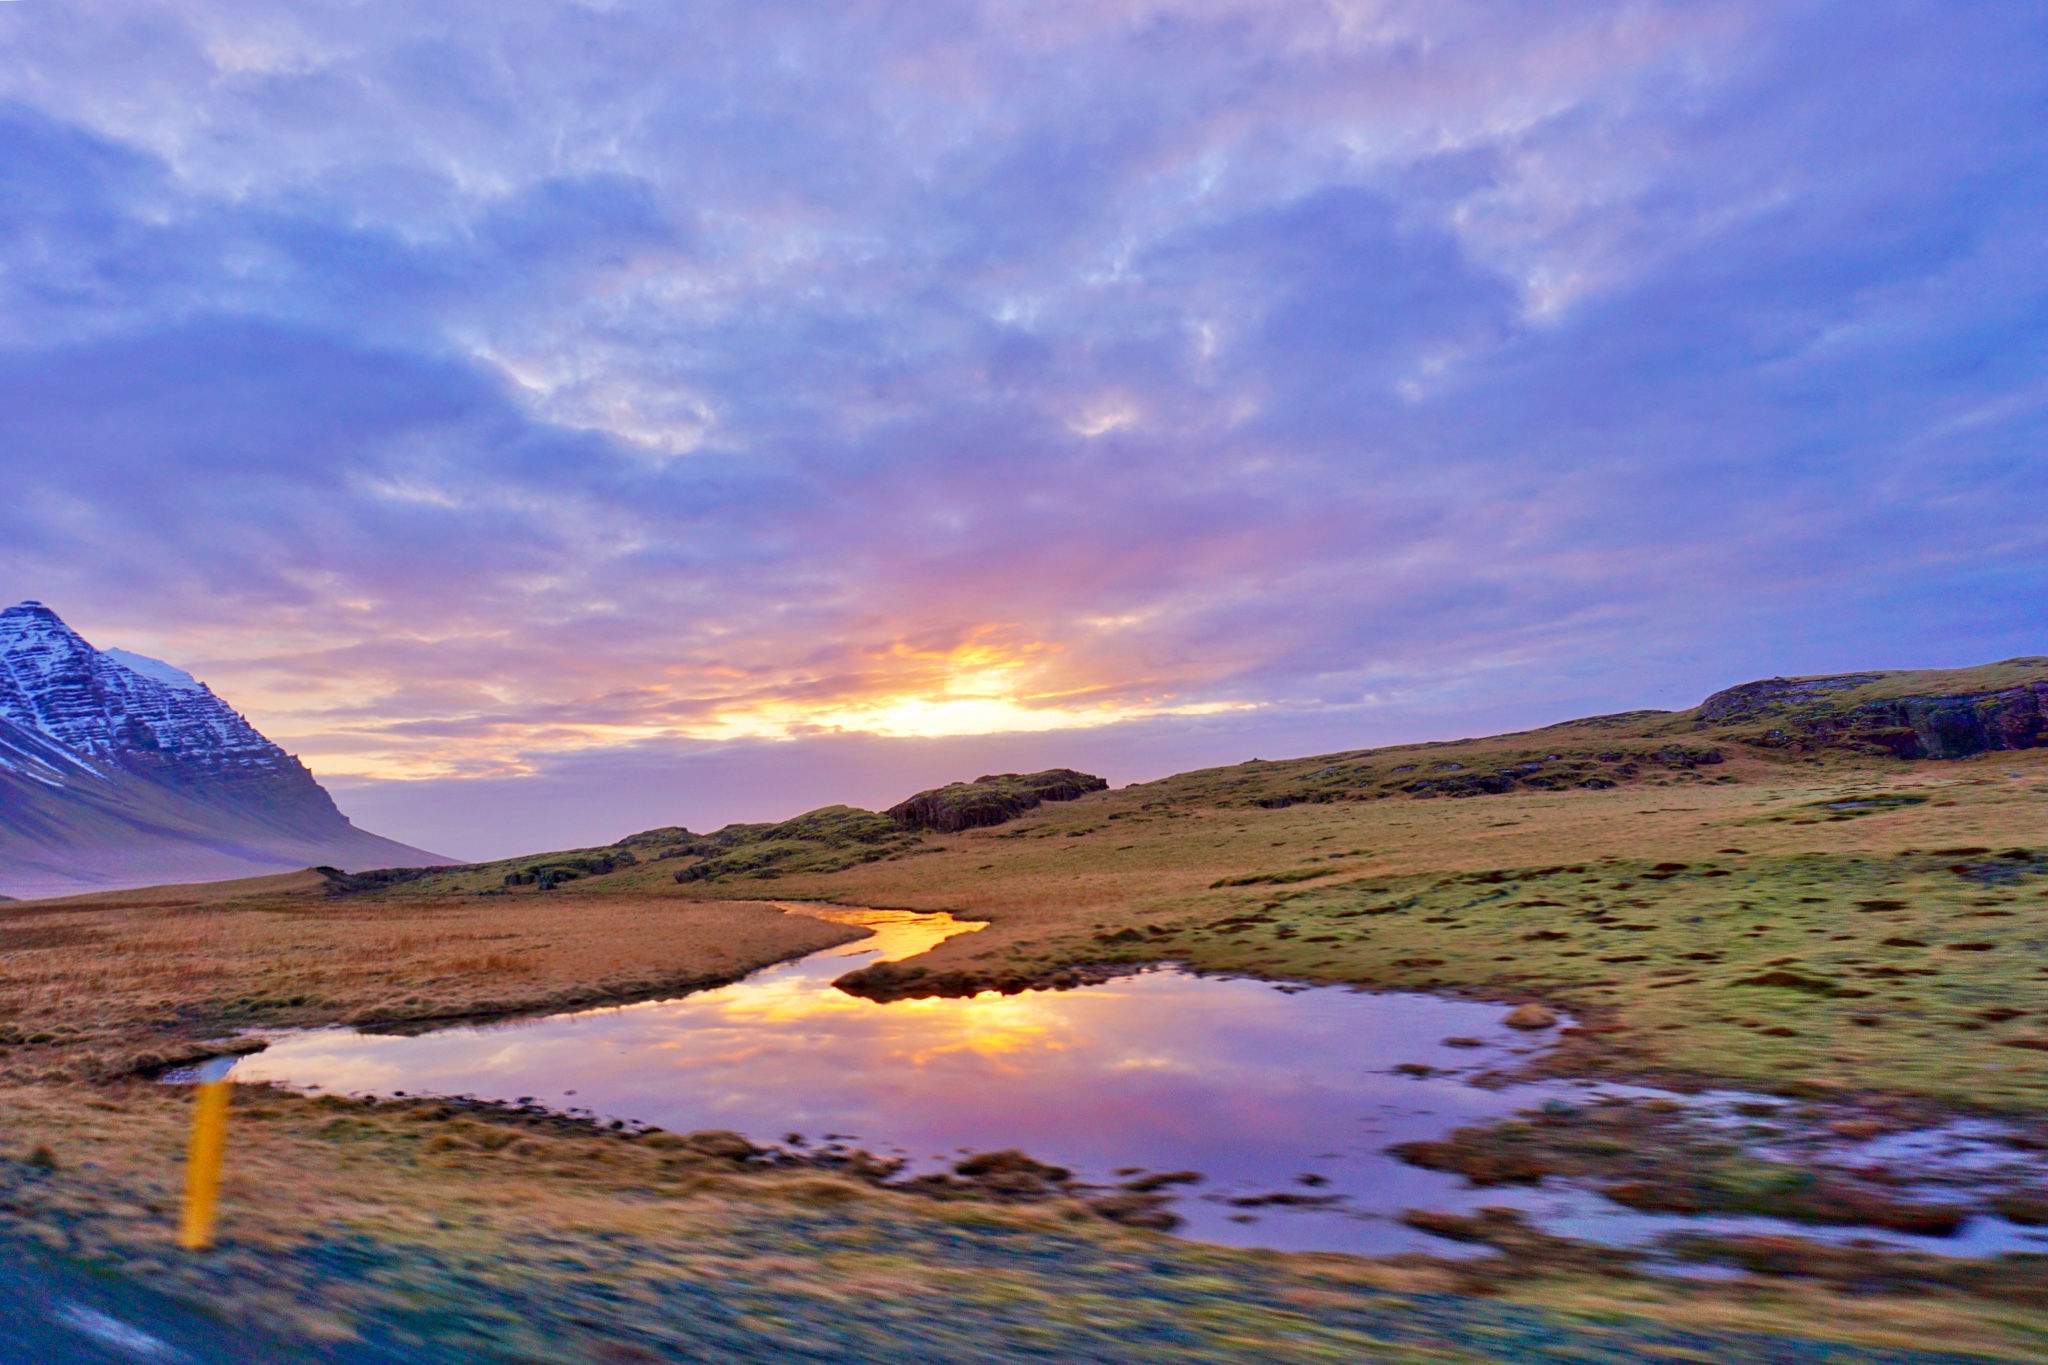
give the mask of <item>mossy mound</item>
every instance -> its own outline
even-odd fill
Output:
[[[677,849],[700,860],[675,872],[674,881],[681,883],[730,878],[773,879],[790,872],[827,873],[903,854],[922,840],[886,815],[836,804],[775,824],[735,824]]]
[[[1001,824],[1048,801],[1068,801],[1109,788],[1105,779],[1062,767],[1033,774],[984,775],[969,783],[958,783],[922,792],[889,809],[888,816],[907,828],[947,833]]]
[[[1765,748],[1840,748],[1907,759],[1953,759],[1981,753],[2027,749],[2048,744],[2048,658],[2021,658],[1970,670],[1868,673],[1761,680],[1710,695],[1690,716],[1694,728],[1736,729],[1746,742]]]

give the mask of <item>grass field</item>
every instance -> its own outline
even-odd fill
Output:
[[[763,1336],[886,1355],[891,1336],[959,1309],[990,1344],[1112,1359],[1525,1359],[1636,1359],[1657,1332],[1706,1333],[1662,1352],[1763,1360],[1801,1335],[2028,1360],[2048,1354],[2048,1279],[2031,1263],[1966,1275],[1932,1262],[1744,1253],[1765,1273],[1722,1284],[1649,1279],[1504,1226],[1468,1230],[1510,1252],[1489,1269],[1214,1251],[1109,1224],[1067,1201],[938,1203],[802,1164],[765,1168],[591,1131],[524,1131],[529,1118],[414,1108],[359,1110],[273,1093],[244,1105],[252,1155],[228,1193],[230,1248],[200,1268],[178,1264],[162,1249],[183,1101],[122,1077],[247,1028],[505,1015],[677,992],[848,938],[852,932],[747,902],[798,899],[955,912],[990,926],[849,984],[878,997],[1051,987],[1164,961],[1210,971],[1539,1002],[1572,1017],[1542,1068],[1686,1087],[1731,1086],[1785,1098],[1784,1121],[1808,1133],[1870,1134],[1990,1112],[2048,1151],[2048,748],[1905,761],[1883,751],[1898,735],[1855,720],[1871,702],[2048,681],[2048,664],[2020,661],[1954,676],[1888,675],[1712,725],[1691,714],[1635,713],[1490,739],[1237,765],[1044,805],[1004,824],[949,834],[903,831],[857,811],[727,831],[720,844],[681,831],[375,885],[319,876],[0,907],[0,1071],[14,1153],[7,1207],[11,1223],[207,1294],[366,1331],[426,1288],[378,1257],[403,1246],[406,1265],[471,1268],[420,1339],[455,1342],[463,1313],[553,1312],[633,1259],[748,1305]],[[1745,1208],[1758,1189],[1804,1189],[1815,1220],[1867,1221],[1888,1196],[1868,1173],[1822,1171],[1818,1185],[1649,1111],[1472,1133],[1431,1158],[1459,1171],[1510,1157],[1662,1207]],[[691,1358],[660,1335],[660,1291],[641,1285],[610,1297],[593,1322],[514,1358],[604,1359],[599,1339],[633,1339],[648,1359]],[[2048,1207],[2043,1182],[2007,1192],[2012,1208]],[[1102,1356],[1098,1331],[1144,1347]]]

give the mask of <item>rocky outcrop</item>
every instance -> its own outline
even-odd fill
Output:
[[[1852,712],[1843,731],[1848,737],[1883,747],[1902,758],[1955,758],[1988,751],[2033,748],[2048,741],[2048,682],[1994,693],[1957,697],[1919,697],[1870,703]]]
[[[2048,680],[1993,691],[1874,699],[1858,703],[1836,696],[1877,681],[1881,675],[1856,674],[1814,679],[1772,679],[1731,688],[1710,697],[1695,711],[1696,726],[1765,726],[1750,742],[1766,748],[1843,748],[1886,753],[1902,759],[1953,759],[1991,751],[2027,749],[2048,744]]]
[[[1029,774],[984,775],[969,783],[957,783],[919,793],[887,811],[890,817],[909,829],[948,833],[1000,824],[1048,801],[1066,801],[1109,788],[1106,779],[1064,768]]]
[[[1832,693],[1861,687],[1880,680],[1881,674],[1851,674],[1807,679],[1776,678],[1739,685],[1711,695],[1695,711],[1696,720],[1710,724],[1739,722],[1782,713],[1793,707],[1827,699]]]

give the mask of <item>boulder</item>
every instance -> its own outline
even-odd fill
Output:
[[[947,833],[1000,824],[1047,801],[1066,801],[1109,788],[1106,779],[1068,769],[1054,769],[1032,774],[996,774],[921,792],[888,810],[888,816],[907,828]]]

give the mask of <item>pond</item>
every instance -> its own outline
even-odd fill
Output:
[[[1474,1087],[1474,1075],[1515,1067],[1544,1043],[1504,1025],[1508,1007],[1432,996],[1200,976],[1167,967],[1075,989],[877,1003],[838,991],[831,981],[862,964],[916,956],[950,936],[983,928],[945,915],[787,904],[784,909],[870,928],[872,936],[679,999],[409,1036],[330,1029],[284,1034],[234,1067],[234,1078],[337,1093],[439,1095],[522,1101],[679,1131],[728,1128],[761,1142],[845,1143],[907,1160],[913,1170],[941,1170],[964,1153],[1015,1147],[1107,1186],[1140,1171],[1202,1173],[1175,1205],[1185,1236],[1232,1245],[1381,1254],[1406,1250],[1474,1254],[1400,1224],[1401,1210],[1521,1206],[1541,1225],[1576,1236],[1631,1243],[1701,1221],[1634,1215],[1585,1190],[1470,1188],[1459,1177],[1413,1168],[1387,1154],[1388,1146],[1499,1117],[1563,1094],[1585,1096],[1584,1082]],[[1716,1228],[1787,1230],[1769,1219],[1710,1219]]]

